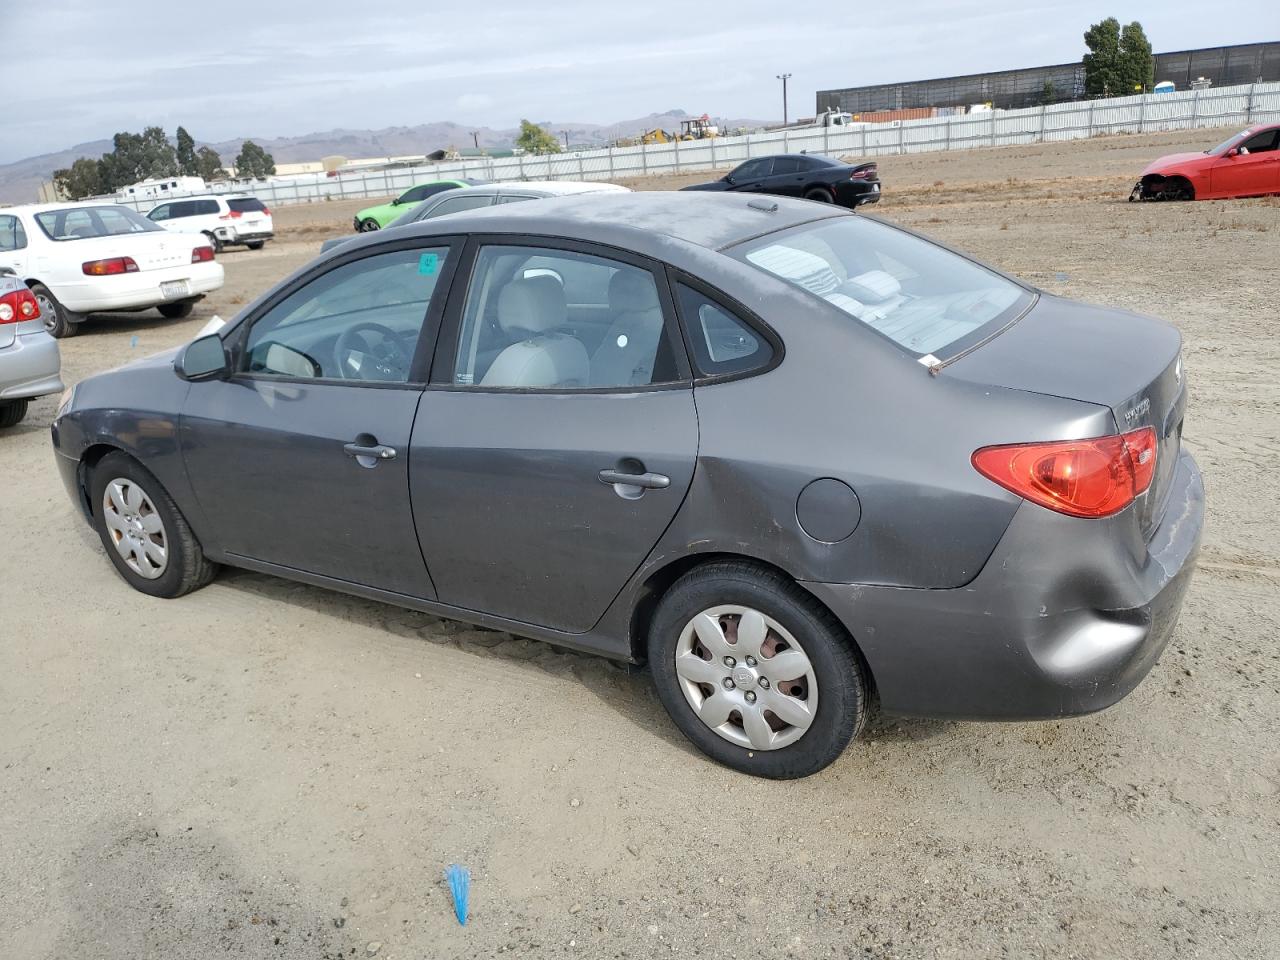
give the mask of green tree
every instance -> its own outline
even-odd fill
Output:
[[[85,157],[80,157],[68,168],[54,170],[53,181],[58,194],[72,200],[78,200],[102,194],[103,190],[100,173],[100,161]]]
[[[537,155],[558,153],[562,150],[558,139],[550,132],[540,126],[522,118],[520,125],[520,133],[515,142],[515,146],[531,154]]]
[[[1088,95],[1097,97],[1116,96],[1129,91],[1124,91],[1124,72],[1121,65],[1120,42],[1120,23],[1111,16],[1092,26],[1084,33],[1084,40],[1089,52],[1085,54],[1082,61],[1085,72],[1085,90]]]
[[[1052,80],[1046,80],[1043,85],[1039,100],[1041,105],[1049,105],[1055,103],[1059,99],[1056,88]]]
[[[180,173],[187,176],[198,175],[195,145],[194,140],[184,127],[179,126],[176,131],[176,157]]]
[[[174,176],[179,172],[176,152],[160,126],[146,127],[142,134],[126,132],[117,133],[113,139],[113,152],[103,155],[99,165],[101,185],[104,192],[114,192],[125,186],[147,179]]]
[[[202,146],[195,153],[195,174],[207,181],[223,180],[227,178],[227,173],[222,167],[222,162],[218,153],[209,146]]]
[[[265,177],[275,173],[275,165],[272,156],[252,141],[246,140],[242,145],[241,149],[234,163],[237,177]]]
[[[1139,22],[1135,21],[1122,28],[1119,39],[1119,52],[1121,67],[1122,81],[1125,85],[1125,95],[1150,91],[1154,83],[1154,58],[1152,52],[1152,46]]]

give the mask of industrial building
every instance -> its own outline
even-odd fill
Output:
[[[817,114],[830,110],[859,114],[870,111],[895,110],[926,107],[960,107],[987,102],[996,108],[1013,109],[1036,106],[1046,102],[1047,84],[1052,86],[1049,102],[1085,99],[1083,63],[1078,62],[917,81],[818,91],[816,102]],[[1218,86],[1280,80],[1280,41],[1155,54],[1155,82],[1172,82],[1177,89],[1186,89],[1201,77]]]

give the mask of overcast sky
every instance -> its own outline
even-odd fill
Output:
[[[778,73],[790,72],[790,115],[813,114],[815,90],[1071,61],[1083,54],[1082,31],[1106,15],[1141,20],[1157,52],[1280,38],[1280,5],[1275,0],[1100,2],[1039,2],[1035,0],[923,0],[861,3],[851,0],[790,4],[772,0],[611,2],[491,0],[469,4],[392,0],[0,0],[0,102],[4,103],[0,163],[159,123],[171,133],[181,123],[199,140],[294,135],[335,128],[378,128],[445,120],[501,128],[521,119],[607,123],[676,108],[730,118],[773,119],[782,115]]]

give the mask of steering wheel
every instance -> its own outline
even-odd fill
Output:
[[[365,320],[345,330],[337,337],[334,347],[335,366],[343,379],[389,382],[407,381],[412,357],[399,334],[385,325]],[[373,344],[364,336],[365,332],[378,334],[378,341]]]

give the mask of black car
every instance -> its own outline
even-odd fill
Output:
[[[795,197],[836,204],[852,209],[864,204],[878,202],[881,191],[877,163],[847,164],[818,155],[798,154],[754,158],[746,161],[719,180],[687,186],[684,190],[737,191]]]

